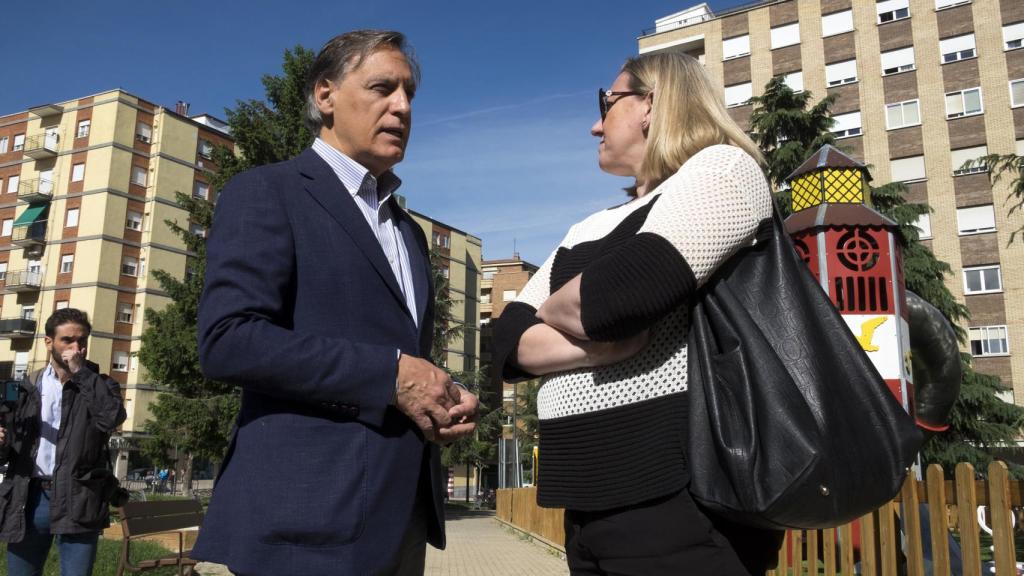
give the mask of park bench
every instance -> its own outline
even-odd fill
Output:
[[[196,561],[188,557],[190,550],[185,550],[185,533],[199,529],[203,519],[202,505],[196,500],[167,500],[163,501],[127,502],[120,510],[123,540],[117,576],[123,576],[125,572],[136,573],[142,572],[160,567],[177,566],[179,576],[191,575]],[[131,542],[140,538],[155,535],[176,533],[178,542],[177,553],[162,558],[132,562],[130,554]]]

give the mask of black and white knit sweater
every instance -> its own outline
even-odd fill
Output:
[[[546,374],[538,398],[540,437],[539,503],[544,506],[584,510],[603,510],[630,505],[680,490],[688,479],[685,449],[686,419],[688,303],[692,294],[728,257],[750,242],[759,222],[771,214],[770,191],[760,168],[752,158],[736,146],[718,145],[706,148],[689,159],[679,171],[646,196],[592,215],[571,228],[564,240],[494,324],[494,360],[508,382],[533,377],[516,366],[516,351],[521,335],[539,321],[534,314],[548,296],[581,272],[581,312],[584,329],[591,340],[618,340],[650,328],[650,344],[630,359],[608,366]]]

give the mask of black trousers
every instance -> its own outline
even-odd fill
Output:
[[[775,564],[783,533],[740,526],[708,515],[694,503],[686,489],[677,493],[620,509],[596,512],[566,510],[565,516],[566,552],[571,574],[577,576],[762,576],[764,572]]]

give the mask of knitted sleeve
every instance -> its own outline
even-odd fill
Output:
[[[560,244],[528,282],[517,297],[515,301],[506,305],[500,316],[492,321],[493,336],[492,343],[492,364],[495,374],[500,374],[502,380],[512,382],[530,379],[537,376],[524,371],[518,367],[517,351],[522,334],[529,328],[543,322],[536,317],[537,310],[551,294],[551,271],[559,251],[563,248],[570,246],[577,226],[573,226]]]
[[[581,278],[581,318],[585,332],[593,340],[617,340],[633,335],[650,326],[687,300],[696,290],[725,260],[750,241],[760,221],[771,215],[771,196],[765,177],[754,159],[737,147],[718,145],[706,148],[690,158],[676,173],[651,193],[661,194],[638,233],[586,267]]]

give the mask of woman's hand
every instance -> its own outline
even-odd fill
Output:
[[[555,292],[542,304],[537,313],[537,317],[546,324],[559,330],[579,340],[589,340],[582,325],[580,296],[581,274],[578,274]]]

